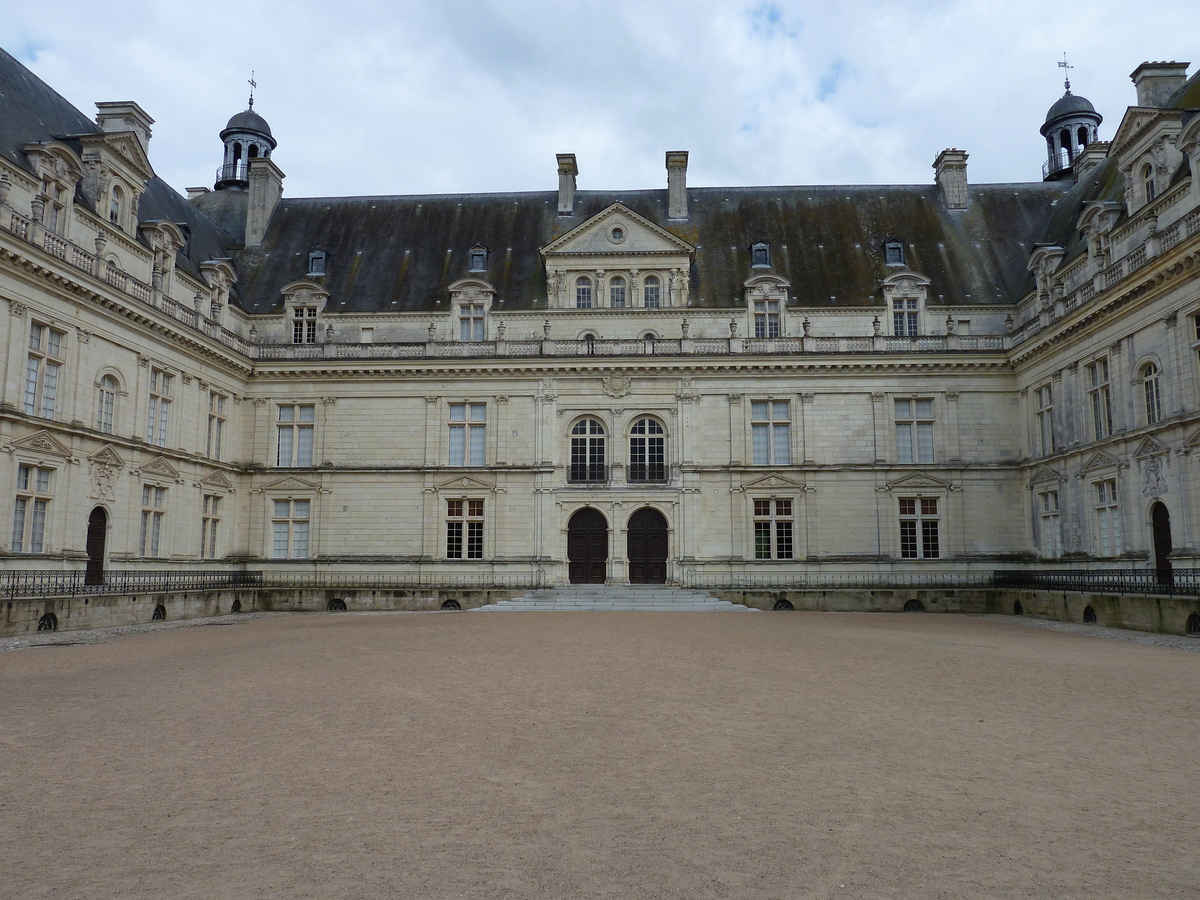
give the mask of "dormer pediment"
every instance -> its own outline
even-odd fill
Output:
[[[902,269],[891,274],[882,281],[882,288],[885,295],[901,294],[906,295],[926,293],[930,282],[929,278],[918,272],[908,269]]]
[[[1094,454],[1086,461],[1082,467],[1081,471],[1085,473],[1098,470],[1115,469],[1118,465],[1118,461],[1110,455],[1101,451]]]
[[[550,243],[540,251],[547,261],[555,257],[598,257],[613,256],[624,257],[644,255],[685,255],[690,259],[695,249],[692,245],[639,215],[620,203],[614,203],[603,211]]]
[[[128,177],[133,175],[133,180],[143,182],[155,176],[147,154],[135,132],[128,132],[114,132],[81,136],[80,140],[84,150],[85,159],[99,153],[102,159],[107,156],[109,162],[116,162],[130,171],[124,173]]]

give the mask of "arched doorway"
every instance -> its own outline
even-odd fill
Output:
[[[1151,509],[1151,516],[1153,543],[1155,561],[1156,581],[1162,585],[1171,585],[1173,581],[1172,565],[1169,558],[1172,548],[1171,530],[1169,513],[1165,505],[1161,502],[1155,502]]]
[[[608,524],[603,515],[595,509],[586,507],[577,511],[571,518],[568,525],[568,545],[569,579],[571,583],[587,583],[602,584],[606,581],[608,552]]]
[[[628,524],[627,552],[629,583],[652,583],[661,584],[666,582],[666,565],[668,544],[666,519],[659,512],[651,508],[644,508],[635,512],[630,518]]]
[[[95,507],[89,516],[85,549],[87,554],[87,560],[85,572],[85,584],[90,585],[102,584],[104,580],[104,561],[107,530],[107,515],[103,507]]]

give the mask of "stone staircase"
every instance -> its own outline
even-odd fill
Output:
[[[659,585],[638,585],[616,586],[594,585],[573,585],[539,590],[530,590],[525,595],[475,608],[471,611],[716,611],[753,612],[758,610],[710,596],[707,592]]]

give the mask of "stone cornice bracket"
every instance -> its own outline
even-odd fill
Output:
[[[15,317],[19,318],[23,317],[28,307],[23,303],[15,299],[9,299],[10,314]]]

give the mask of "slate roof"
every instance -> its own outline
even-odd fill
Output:
[[[330,312],[433,311],[452,283],[468,276],[468,249],[478,242],[489,249],[487,278],[507,309],[534,309],[545,305],[546,283],[540,248],[618,201],[698,248],[691,273],[692,306],[703,308],[742,306],[743,282],[764,270],[750,267],[750,243],[761,238],[771,244],[774,267],[768,272],[790,280],[796,304],[818,307],[860,306],[881,303],[880,282],[891,272],[883,263],[883,242],[896,237],[906,244],[907,265],[931,278],[931,300],[952,305],[1013,302],[1025,286],[1027,257],[1042,236],[1064,188],[1056,183],[972,186],[967,211],[946,211],[934,186],[809,186],[688,189],[689,218],[683,222],[667,220],[667,191],[577,192],[575,216],[558,217],[556,192],[473,195],[284,199],[276,210],[262,245],[236,254],[239,303],[250,313],[269,313],[280,309],[280,288],[306,274],[309,251],[322,248],[329,255],[324,286],[330,293]]]

